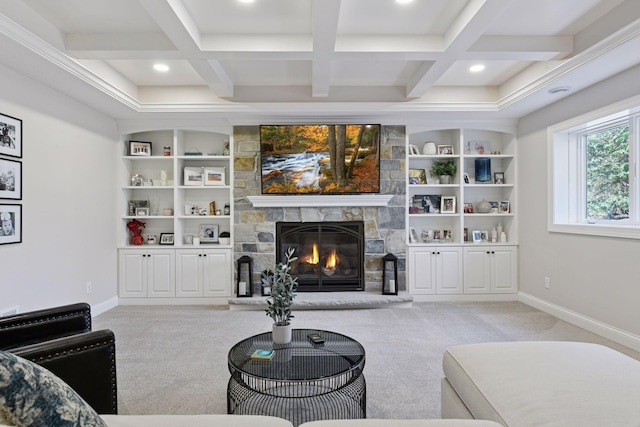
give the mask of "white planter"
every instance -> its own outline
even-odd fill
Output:
[[[292,334],[292,326],[291,324],[284,326],[280,326],[273,324],[272,329],[273,344],[288,344],[291,342]]]
[[[222,245],[229,245],[230,243],[230,238],[228,237],[219,237],[219,243]]]

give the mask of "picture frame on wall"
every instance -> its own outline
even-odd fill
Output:
[[[22,162],[6,159],[0,159],[0,199],[5,199],[22,200]]]
[[[152,142],[136,141],[129,141],[129,156],[152,156]]]
[[[11,157],[22,158],[22,121],[23,120],[0,113],[0,155],[10,156]]]
[[[219,226],[216,224],[201,224],[199,230],[200,243],[218,243],[219,239]]]
[[[22,205],[18,204],[0,204],[0,245],[7,244],[22,243]]]

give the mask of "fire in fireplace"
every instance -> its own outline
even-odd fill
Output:
[[[360,221],[350,221],[348,222],[276,222],[276,257],[277,263],[281,261],[287,248],[291,247],[295,249],[295,253],[298,258],[292,265],[292,275],[298,278],[298,288],[299,292],[322,291],[364,291],[364,223]]]

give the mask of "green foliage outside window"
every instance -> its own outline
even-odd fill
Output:
[[[616,220],[629,219],[629,127],[627,123],[586,134],[586,177],[587,181],[586,198],[587,217],[595,219]]]

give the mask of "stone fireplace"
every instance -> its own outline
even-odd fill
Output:
[[[293,248],[298,259],[292,264],[292,275],[298,279],[298,292],[325,291],[363,291],[365,287],[364,276],[364,221],[349,221],[347,222],[276,222],[276,262],[281,262],[284,258],[285,251],[289,248]]]
[[[406,182],[405,172],[406,142],[405,128],[401,126],[382,126],[380,156],[380,196],[384,195],[388,200],[382,205],[368,203],[371,196],[367,195],[340,196],[338,202],[332,196],[314,195],[311,203],[304,203],[305,196],[281,196],[261,195],[260,143],[259,126],[235,126],[233,150],[234,224],[232,235],[235,260],[246,254],[253,259],[253,292],[260,295],[261,271],[273,268],[276,262],[276,253],[281,253],[276,241],[277,222],[310,223],[361,222],[363,229],[362,249],[363,253],[363,271],[359,286],[368,292],[380,292],[382,276],[382,257],[389,252],[398,257],[399,289],[406,290],[405,272],[406,246],[405,238]],[[259,197],[276,201],[266,205],[255,204],[252,200]],[[322,286],[332,287],[335,283],[323,277]]]

